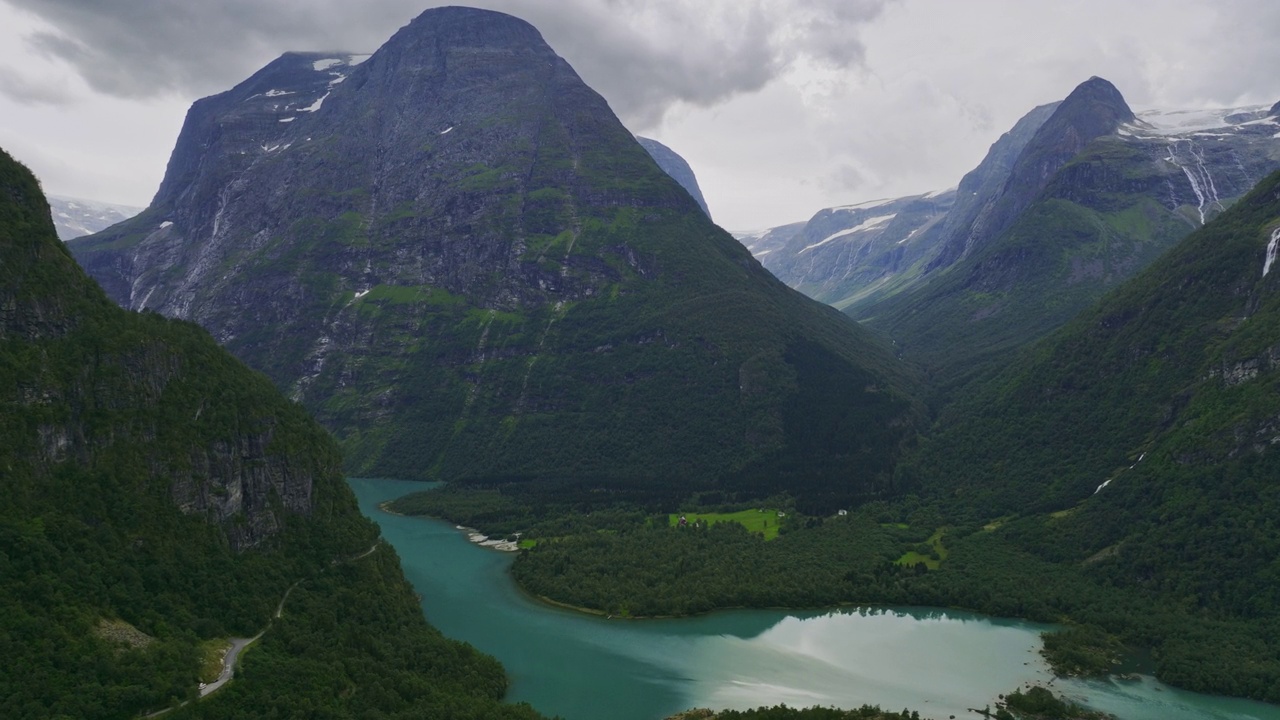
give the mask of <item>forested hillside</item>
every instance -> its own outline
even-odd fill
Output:
[[[233,684],[183,712],[204,717],[354,716],[377,710],[389,717],[451,712],[456,717],[533,717],[527,710],[499,706],[506,682],[496,661],[439,635],[428,626],[390,548],[378,544],[375,527],[360,515],[342,476],[336,444],[299,407],[280,396],[266,378],[243,367],[194,324],[120,310],[80,270],[55,235],[48,206],[32,173],[0,152],[0,491],[0,654],[0,706],[9,718],[125,718],[195,698],[205,641],[258,634],[280,608],[281,616],[248,652]]]
[[[1273,617],[1280,612],[1280,533],[1276,521],[1280,505],[1280,349],[1280,276],[1272,266],[1280,217],[1280,175],[1272,175],[1236,205],[1064,329],[945,412],[935,435],[900,477],[910,487],[948,499],[954,513],[980,519],[1039,512],[1059,512],[1034,547],[1045,554],[1076,562],[1092,558],[1093,572],[1108,575],[1115,583],[1157,590],[1199,609],[1249,617]]]

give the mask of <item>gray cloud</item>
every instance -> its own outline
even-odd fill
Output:
[[[46,105],[61,106],[71,104],[74,99],[72,95],[62,82],[58,81],[30,79],[11,67],[0,66],[0,93],[24,105]]]
[[[1114,81],[1134,109],[1258,105],[1280,101],[1279,2],[1263,0],[1056,0],[454,0],[514,14],[532,22],[633,130],[655,137],[682,154],[694,168],[714,215],[731,227],[759,227],[807,218],[820,207],[946,188],[977,164],[990,144],[1033,106],[1060,99],[1092,74]],[[162,176],[168,152],[192,98],[226,90],[286,50],[373,50],[434,1],[426,0],[0,0],[0,143],[31,158],[55,192],[143,205]]]
[[[557,0],[553,3],[530,0],[481,0],[473,4],[518,15],[533,23],[635,130],[655,126],[671,106],[682,102],[705,108],[758,89],[804,60],[843,69],[861,62],[865,53],[856,31],[896,0]],[[68,62],[96,92],[127,98],[147,98],[166,94],[203,95],[226,89],[286,50],[373,50],[424,8],[420,0],[382,0],[354,3],[349,0],[226,0],[222,2],[174,2],[170,0],[115,0],[105,3],[82,0],[2,0],[49,22],[58,32],[38,32],[26,38],[37,52]]]

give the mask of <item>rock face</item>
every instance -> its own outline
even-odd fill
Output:
[[[710,213],[697,181],[695,174],[685,159],[667,146],[653,139],[637,136],[636,140],[649,154],[663,171],[669,175],[685,189],[709,218]]]
[[[236,87],[192,106],[154,205],[132,220],[69,247],[120,304],[193,320],[319,415],[343,439],[352,471],[410,478],[576,480],[677,492],[713,481],[763,489],[798,483],[817,493],[861,494],[880,486],[913,422],[912,382],[880,344],[851,322],[785,288],[704,215],[689,194],[658,167],[598,96],[523,21],[488,11],[447,8],[426,11],[370,57],[287,54]]]
[[[142,485],[169,498],[179,511],[204,517],[221,528],[232,549],[243,550],[259,545],[281,530],[288,515],[306,516],[312,511],[317,483],[329,494],[341,491],[337,452],[318,427],[308,426],[299,409],[284,402],[267,383],[220,350],[198,329],[151,315],[137,318],[113,306],[59,243],[49,221],[49,209],[30,174],[5,154],[0,157],[0,348],[10,360],[0,402],[6,418],[3,462],[14,483],[34,482],[66,465],[125,469],[142,477]]]
[[[64,241],[98,232],[138,214],[142,208],[104,203],[96,201],[65,197],[49,196],[48,200],[58,238]]]
[[[981,163],[962,178],[957,188],[955,206],[944,220],[938,232],[939,250],[945,250],[929,262],[925,269],[931,271],[948,266],[978,243],[984,227],[988,226],[996,203],[1003,197],[1015,164],[1042,126],[1058,110],[1059,102],[1036,107],[1021,119],[992,145]]]

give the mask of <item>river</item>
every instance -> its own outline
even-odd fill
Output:
[[[474,545],[451,524],[435,520],[397,516],[380,511],[377,504],[429,486],[408,481],[350,479],[362,510],[376,521],[401,558],[406,575],[421,596],[425,617],[449,637],[464,640],[501,660],[511,680],[508,700],[527,702],[544,713],[570,720],[657,720],[689,707],[748,708],[766,704],[905,707],[932,718],[980,718],[969,708],[984,708],[1000,694],[1031,682],[1048,683],[1052,677],[1038,653],[1040,625],[949,610],[921,608],[866,608],[831,611],[725,611],[699,617],[664,620],[610,620],[547,606],[522,594],[506,572],[514,556]],[[1078,702],[1113,713],[1123,720],[1280,720],[1280,706],[1185,692],[1144,677],[1134,681],[1054,681],[1052,687]]]

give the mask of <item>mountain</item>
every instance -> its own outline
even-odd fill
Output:
[[[806,222],[796,222],[763,230],[734,232],[733,236],[740,242],[759,260],[766,255],[781,250],[786,244],[791,239],[804,228]]]
[[[994,173],[1001,189],[975,212],[971,223],[966,223],[961,232],[946,238],[946,244],[933,263],[933,267],[950,266],[1007,229],[1027,207],[1060,168],[1073,158],[1092,140],[1114,133],[1121,124],[1134,120],[1134,115],[1117,89],[1104,79],[1094,77],[1079,86],[1061,103],[1035,109],[1020,122],[1028,126],[1034,125],[1040,116],[1048,115],[1018,152],[1005,178],[1001,172]],[[1011,135],[1016,135],[1020,128],[1016,125]],[[1010,138],[1014,147],[1018,144],[1016,138]]]
[[[957,196],[953,190],[894,199],[878,200],[821,210],[774,248],[766,248],[763,239],[782,236],[788,226],[773,229],[759,236],[749,247],[763,265],[785,283],[813,298],[841,309],[898,291],[920,275],[937,248],[935,229],[948,214]]]
[[[1150,112],[1134,117],[1117,91],[1105,81],[1095,78],[1082,85],[1052,111],[1017,156],[999,190],[986,201],[963,232],[948,235],[922,282],[879,303],[850,308],[850,313],[892,336],[907,357],[918,360],[944,385],[968,376],[985,363],[1006,358],[1011,350],[1053,331],[1212,217],[1280,165],[1280,139],[1276,138],[1276,120],[1263,108],[1198,113]]]
[[[1280,510],[1280,271],[1274,261],[1280,244],[1280,173],[1275,173],[1247,195],[1053,335],[1023,353],[994,378],[979,383],[944,412],[932,437],[903,469],[903,484],[943,501],[953,515],[976,527],[999,518],[988,528],[1038,556],[1084,572],[1108,586],[1137,591],[1209,622],[1249,620],[1251,633],[1244,645],[1218,642],[1210,628],[1168,637],[1160,659],[1162,677],[1187,687],[1206,687],[1275,700],[1280,666],[1280,584],[1276,561],[1280,548],[1275,519]],[[1232,680],[1210,679],[1203,668],[1230,668]],[[1129,633],[1141,636],[1144,622],[1131,619]]]
[[[955,190],[825,209],[806,223],[782,226],[757,233],[743,233],[738,236],[758,260],[789,286],[852,314],[925,281],[927,274],[938,267],[937,256],[944,247],[965,247],[978,221],[1001,195],[1016,160],[1036,132],[1057,107],[1057,103],[1036,108],[993,144],[981,164],[963,178]],[[887,221],[865,223],[891,216]],[[877,214],[864,212],[879,207]]]
[[[694,199],[705,214],[710,218],[710,213],[697,181],[695,174],[685,159],[665,145],[655,140],[639,136],[635,136],[637,141],[653,159],[661,169],[678,182],[690,195]]]
[[[142,208],[50,195],[48,199],[55,227],[59,238],[64,241],[98,232],[138,214]]]
[[[978,166],[963,177],[957,187],[955,208],[947,216],[938,231],[939,250],[946,249],[945,253],[930,262],[925,270],[931,271],[950,265],[982,241],[983,228],[990,226],[990,218],[1010,182],[1015,164],[1043,126],[1056,112],[1061,103],[1052,103],[1036,107],[1024,116],[992,145]]]
[[[315,714],[417,716],[469,708],[479,717],[536,717],[531,710],[500,705],[506,682],[497,662],[429,628],[391,548],[378,544],[376,527],[361,515],[341,473],[338,449],[330,436],[259,374],[249,371],[194,324],[120,310],[83,272],[56,236],[48,206],[32,173],[0,150],[0,491],[0,649],[0,694],[7,718],[126,718],[197,699],[202,661],[228,637],[261,635],[227,687],[199,703],[201,717],[277,717]]]
[[[446,7],[425,12],[369,57],[288,53],[231,90],[192,106],[154,203],[138,217],[68,246],[120,305],[197,321],[247,364],[263,371],[339,435],[352,473],[471,482],[537,481],[681,497],[700,487],[768,493],[781,489],[834,502],[881,491],[918,416],[913,378],[880,341],[847,318],[783,286],[702,212],[686,191],[660,169],[592,89],[524,21],[488,11]]]

